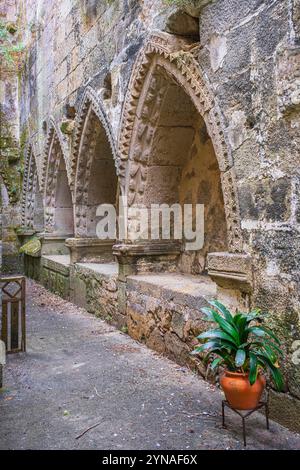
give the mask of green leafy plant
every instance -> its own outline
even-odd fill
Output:
[[[14,29],[12,25],[7,25],[0,21],[0,57],[2,56],[7,63],[11,64],[15,62],[15,56],[20,54],[24,51],[24,46],[21,42],[15,43],[13,36],[16,30]]]
[[[205,343],[195,348],[192,354],[206,353],[204,360],[206,363],[210,360],[210,368],[213,370],[222,365],[226,367],[229,371],[245,373],[249,373],[249,381],[252,386],[255,382],[258,374],[260,370],[270,371],[274,384],[279,392],[283,389],[283,378],[279,368],[279,359],[282,355],[279,338],[269,329],[262,324],[267,314],[263,314],[258,308],[248,313],[243,313],[239,312],[234,315],[219,301],[214,300],[209,302],[212,307],[205,307],[201,309],[206,316],[207,321],[215,323],[217,327],[200,334],[197,338]]]

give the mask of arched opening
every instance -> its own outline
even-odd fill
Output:
[[[51,141],[48,158],[45,182],[45,231],[61,238],[66,238],[73,235],[74,231],[74,223],[73,208],[71,192],[68,180],[66,165],[60,141],[54,129]]]
[[[93,140],[88,151],[89,158],[86,164],[86,172],[82,181],[78,181],[78,189],[84,186],[87,190],[86,199],[86,236],[93,238],[97,236],[96,229],[99,218],[96,214],[98,206],[102,204],[110,204],[116,207],[117,187],[117,177],[111,148],[105,130],[93,110],[90,117],[92,124]]]
[[[185,90],[161,70],[161,75],[160,79],[164,81],[165,92],[158,111],[159,116],[155,128],[149,151],[148,168],[144,196],[144,201],[148,204],[181,204],[183,220],[187,204],[192,205],[193,230],[202,230],[202,224],[197,228],[195,222],[196,204],[204,204],[204,244],[198,249],[190,249],[185,236],[185,227],[183,227],[182,251],[178,264],[178,271],[195,274],[202,273],[205,269],[207,252],[227,251],[227,232],[221,181],[219,168],[212,142],[207,132],[205,122],[199,114]]]
[[[55,201],[54,206],[55,210],[54,215],[54,232],[62,234],[71,235],[74,231],[72,198],[70,188],[68,182],[67,172],[65,163],[64,158],[60,155],[58,168],[57,171],[57,177],[55,192]]]
[[[116,153],[108,122],[93,90],[87,88],[77,118],[75,134],[75,146],[72,159],[72,171],[74,183],[75,219],[75,238],[68,240],[67,245],[70,249],[72,262],[82,261],[100,263],[113,261],[112,247],[115,241],[116,234],[114,230],[109,230],[115,226],[103,222],[108,214],[112,215],[114,221],[117,209],[118,181],[115,165]],[[108,213],[101,205],[110,205]]]

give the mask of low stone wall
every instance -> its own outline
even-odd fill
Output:
[[[61,256],[54,256],[43,257],[41,258],[40,279],[41,283],[48,289],[52,292],[56,293],[66,300],[70,300],[70,268],[67,263],[67,262],[63,264],[61,260],[60,261]]]
[[[118,292],[117,269],[114,264],[106,264],[102,265],[89,263],[76,263],[71,269],[71,289],[70,296],[72,301],[77,305],[85,308],[90,312],[100,317],[109,322],[116,324],[120,327],[124,326],[126,322],[125,316],[119,313],[118,304]]]
[[[41,258],[39,257],[35,257],[25,254],[24,255],[24,272],[26,276],[37,281],[40,281],[41,277]]]
[[[204,321],[200,308],[208,305],[206,301],[215,297],[215,285],[205,276],[198,277],[186,276],[184,280],[183,275],[170,274],[166,276],[161,275],[133,276],[127,278],[127,324],[129,334],[134,338],[145,343],[150,348],[169,357],[182,365],[188,365],[198,370],[204,376],[205,370],[202,364],[189,354],[198,343],[195,337],[208,326]]]

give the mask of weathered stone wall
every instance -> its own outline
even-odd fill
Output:
[[[20,81],[20,135],[28,135],[36,160],[36,167],[46,206],[46,225],[53,222],[55,188],[53,167],[58,153],[63,156],[72,194],[80,187],[80,196],[85,194],[86,173],[81,173],[89,158],[77,166],[77,155],[91,155],[92,142],[96,142],[92,126],[82,139],[88,106],[81,102],[88,88],[94,114],[100,119],[107,134],[118,171],[120,185],[131,197],[145,202],[145,183],[153,154],[152,138],[159,128],[163,92],[176,82],[177,93],[189,95],[205,123],[219,166],[214,181],[221,180],[222,195],[212,206],[221,210],[219,202],[223,197],[227,231],[227,239],[221,248],[225,228],[222,222],[216,250],[227,249],[232,254],[223,257],[218,269],[216,260],[211,262],[211,276],[238,266],[243,275],[239,286],[223,283],[218,286],[217,295],[231,304],[236,300],[245,307],[258,306],[272,313],[271,323],[283,340],[285,355],[286,395],[289,404],[300,397],[300,368],[292,360],[294,341],[300,339],[299,258],[300,249],[299,168],[300,121],[299,74],[300,37],[298,0],[232,0],[200,1],[201,8],[187,7],[184,11],[158,0],[116,0],[111,2],[91,0],[34,1],[24,0],[19,11],[24,23],[24,40],[27,46],[27,59]],[[172,323],[179,316],[197,315],[192,306],[176,307],[148,292],[139,297],[140,286],[123,278],[112,292],[104,286],[105,280],[96,278],[90,283],[83,270],[74,265],[86,291],[87,303],[93,311],[112,317],[126,310],[126,289],[128,289],[128,326],[131,334],[174,356],[174,349],[168,338],[175,339]],[[75,215],[75,233],[80,234],[86,222],[85,207],[73,200],[78,209]],[[194,260],[182,259],[181,271],[202,272],[205,260],[201,258],[195,270]],[[153,258],[156,271],[175,270],[174,257],[168,267],[169,258]],[[137,271],[152,271],[148,257],[138,257]],[[144,334],[143,311],[158,338]],[[173,158],[175,153],[165,139],[166,158]],[[154,325],[157,311],[168,328]],[[155,191],[156,195],[162,191],[168,177],[168,172]],[[149,40],[155,29],[169,34]],[[191,346],[189,333],[178,342]],[[134,69],[133,64],[140,51],[139,62]],[[183,181],[182,194],[184,200],[186,187]],[[159,62],[159,75],[155,67],[155,62]],[[60,150],[54,153],[54,142]],[[200,177],[190,193],[199,185]],[[235,261],[234,254],[243,256]],[[77,177],[82,185],[74,183]]]
[[[21,265],[22,260],[18,256],[18,243],[16,231],[21,222],[20,217],[20,200],[22,188],[23,155],[24,135],[20,134],[19,119],[19,79],[20,65],[18,57],[10,57],[9,53],[11,49],[18,41],[22,34],[19,27],[18,20],[18,6],[16,0],[11,0],[6,2],[2,2],[0,8],[0,13],[1,31],[7,35],[1,36],[0,69],[0,177],[2,213],[2,231],[3,257],[2,270],[8,272],[17,272],[22,270]]]
[[[216,92],[228,133],[237,179],[245,251],[251,254],[255,262],[255,283],[252,303],[273,313],[271,322],[282,338],[287,355],[284,365],[288,379],[287,387],[291,394],[299,398],[299,365],[294,365],[291,359],[293,341],[300,337],[299,272],[300,261],[299,208],[299,124],[299,75],[300,53],[297,37],[298,23],[293,15],[299,6],[298,2],[263,2],[259,1],[239,2],[229,0],[216,2],[204,8],[200,17],[200,40],[202,47],[199,60]]]
[[[118,302],[118,290],[117,271],[112,264],[112,270],[97,270],[97,265],[82,264],[78,263],[71,271],[71,300],[78,305],[84,307],[90,312],[100,317],[109,322],[112,322],[120,327],[124,326],[127,323],[125,317],[119,313]],[[109,268],[111,265],[105,265]]]

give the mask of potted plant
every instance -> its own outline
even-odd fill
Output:
[[[206,316],[206,320],[216,324],[216,328],[208,330],[196,338],[205,342],[194,350],[192,354],[207,352],[205,361],[211,360],[210,367],[213,371],[224,365],[220,380],[220,384],[227,400],[232,407],[241,410],[253,409],[257,406],[267,383],[262,371],[269,371],[278,392],[283,389],[283,378],[279,368],[278,360],[282,353],[279,340],[271,330],[263,325],[264,316],[258,308],[248,313],[239,312],[234,315],[220,302],[213,300],[208,303],[212,306],[200,309]]]

